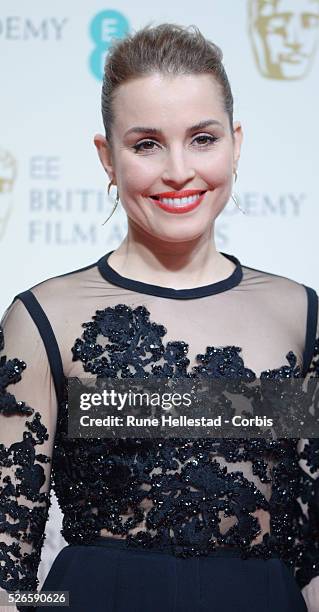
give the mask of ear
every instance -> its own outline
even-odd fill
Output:
[[[240,156],[241,148],[243,137],[243,133],[242,128],[240,122],[235,122],[233,125],[233,134],[234,150],[233,157],[234,171],[237,170],[239,160]]]
[[[111,180],[113,180],[113,184],[116,184],[116,182],[113,162],[110,144],[109,143],[104,136],[100,134],[96,134],[94,137],[94,143],[97,149],[100,160],[106,172]]]

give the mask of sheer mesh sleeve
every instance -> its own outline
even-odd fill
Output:
[[[56,424],[57,402],[54,386],[45,348],[37,327],[21,300],[16,300],[7,309],[1,322],[0,333],[0,506],[0,587],[6,591],[36,590],[38,585],[37,573],[44,536],[44,532],[50,501],[50,479],[52,450]]]
[[[228,279],[203,287],[179,290],[133,281],[114,272],[104,256],[97,263],[45,281],[25,292],[8,310],[3,321],[4,332],[0,378],[2,382],[0,398],[0,459],[3,469],[0,499],[0,585],[7,589],[34,589],[49,501],[49,484],[52,480],[63,516],[63,536],[68,544],[93,544],[97,536],[125,538],[128,547],[147,548],[170,546],[173,555],[180,558],[206,555],[220,546],[239,548],[243,558],[269,558],[277,555],[295,569],[301,588],[319,574],[319,541],[318,492],[319,452],[317,439],[284,438],[279,440],[216,438],[185,439],[145,440],[68,438],[68,407],[65,378],[143,378],[155,376],[186,378],[197,381],[201,376],[227,380],[235,376],[248,382],[260,381],[319,377],[319,335],[315,291],[289,279],[240,265],[239,261],[232,257],[236,269]],[[57,404],[59,408],[59,420],[56,428]]]
[[[299,562],[297,566],[296,578],[301,588],[310,582],[311,579],[319,575],[319,438],[312,438],[305,440],[300,440],[299,445],[299,455],[300,459],[299,463],[302,472],[301,481],[301,511],[300,520],[301,526]],[[309,389],[309,380],[318,379],[313,386],[312,409],[318,419],[319,395],[319,323],[318,324],[314,349],[310,366],[306,376],[307,389]]]

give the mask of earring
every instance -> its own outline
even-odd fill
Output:
[[[119,194],[117,189],[117,191],[116,198],[114,206],[112,211],[108,218],[106,219],[102,225],[104,225],[110,218],[114,212],[119,202]],[[110,197],[109,192],[110,194],[110,189],[113,183],[113,179],[109,182],[107,192],[109,197]]]
[[[231,197],[237,208],[244,214],[246,214],[246,212],[239,206],[238,201],[234,193],[232,193]],[[237,180],[238,175],[236,169],[234,173],[235,177],[235,183]]]

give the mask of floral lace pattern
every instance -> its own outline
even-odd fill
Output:
[[[300,456],[297,451],[297,439],[270,440],[262,439],[179,439],[74,440],[67,439],[67,404],[60,411],[54,470],[56,491],[62,507],[67,509],[62,532],[66,540],[73,543],[92,542],[104,527],[116,535],[126,536],[127,546],[160,547],[170,546],[172,553],[181,557],[205,555],[219,545],[240,547],[243,558],[278,555],[297,570],[297,578],[302,586],[319,572],[318,545],[313,534],[319,532],[317,483],[299,467],[299,458],[305,458],[313,473],[318,467],[318,440],[309,440]],[[189,371],[188,346],[184,341],[168,342],[166,346],[161,342],[166,332],[165,327],[150,321],[150,313],[143,305],[133,309],[123,304],[97,311],[92,321],[83,323],[84,331],[82,338],[77,338],[72,349],[74,361],[81,360],[84,370],[99,377],[146,378],[152,375],[170,377],[194,377],[201,375],[216,377],[236,376],[247,381],[255,380],[255,372],[245,367],[238,346],[208,347],[205,353],[197,355],[198,364]],[[261,378],[277,379],[302,376],[294,354],[291,350],[286,356],[289,365],[262,372]],[[271,483],[271,495],[269,499],[239,469],[230,471],[218,461],[220,457],[231,463],[250,463],[252,474],[258,477],[261,483]],[[261,509],[270,515],[270,532],[264,535],[261,543],[251,545],[260,531],[259,519],[252,513]],[[317,343],[310,371],[319,376],[319,341]],[[233,518],[233,524],[225,533],[220,530],[220,515]],[[133,535],[129,532],[143,522],[146,527]],[[298,498],[308,507],[308,517],[302,510]],[[151,502],[151,506],[146,512],[144,501]]]
[[[50,457],[37,451],[37,446],[42,444],[48,437],[47,431],[41,422],[41,415],[23,402],[16,401],[14,395],[6,391],[6,387],[21,380],[22,373],[27,365],[20,359],[7,360],[5,355],[0,358],[0,413],[6,417],[17,415],[22,418],[29,417],[25,424],[26,429],[23,433],[23,439],[12,444],[7,448],[0,443],[0,532],[10,536],[12,543],[0,542],[0,585],[9,590],[36,590],[38,582],[37,573],[48,510],[50,503],[49,494],[40,491],[45,481],[44,468],[40,465],[51,461]],[[4,341],[3,332],[0,327],[0,350],[4,349]],[[22,553],[21,544],[27,544],[30,551]],[[10,468],[10,475],[6,474],[7,468]]]
[[[68,543],[90,545],[106,529],[125,538],[128,546],[149,548],[169,546],[173,555],[180,557],[205,555],[217,546],[239,546],[243,558],[280,556],[288,565],[295,567],[297,579],[301,587],[319,572],[319,483],[300,467],[299,459],[305,459],[312,475],[319,467],[319,444],[317,439],[309,440],[300,455],[295,439],[268,440],[264,439],[195,439],[176,438],[151,440],[134,438],[120,439],[70,439],[67,434],[68,416],[67,389],[65,384],[65,396],[59,407],[57,429],[52,460],[52,482],[64,516],[62,534]],[[207,347],[206,353],[197,355],[197,364],[189,372],[188,345],[182,341],[163,343],[166,327],[150,321],[150,313],[143,305],[133,309],[123,304],[97,311],[92,321],[83,323],[83,338],[77,338],[72,348],[73,360],[82,362],[84,371],[99,377],[121,378],[158,376],[196,378],[199,374],[214,377],[236,376],[248,381],[254,380],[255,372],[246,368],[237,346]],[[6,475],[0,481],[0,532],[11,536],[12,544],[0,543],[0,585],[12,590],[36,590],[36,577],[49,503],[49,494],[40,492],[46,477],[42,465],[52,459],[36,450],[49,437],[38,413],[6,391],[7,385],[20,381],[26,364],[17,358],[12,360],[2,357],[0,363],[0,411],[4,417],[14,414],[26,419],[23,439],[6,448],[0,444],[0,467],[11,469],[12,476]],[[287,353],[288,366],[262,372],[261,378],[301,377],[294,353]],[[261,531],[259,519],[252,514],[259,509],[270,516],[270,530],[257,545],[251,543]],[[309,372],[319,378],[319,338]],[[220,527],[220,515],[234,519],[232,525],[224,532]],[[256,484],[256,477],[263,485],[271,485],[271,495],[267,496]],[[254,480],[247,478],[240,467],[249,463]],[[31,552],[22,554],[20,543],[29,543]],[[238,470],[228,469],[225,463],[238,463]],[[146,527],[132,534],[142,521]],[[32,506],[23,503],[25,497]]]

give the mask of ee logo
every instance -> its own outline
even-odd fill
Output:
[[[105,57],[110,46],[114,38],[119,39],[124,38],[129,31],[129,23],[125,16],[121,13],[115,10],[106,10],[97,14],[92,20],[90,24],[90,35],[95,44],[95,46],[89,58],[89,63],[91,71],[98,80],[103,80],[104,67]]]

